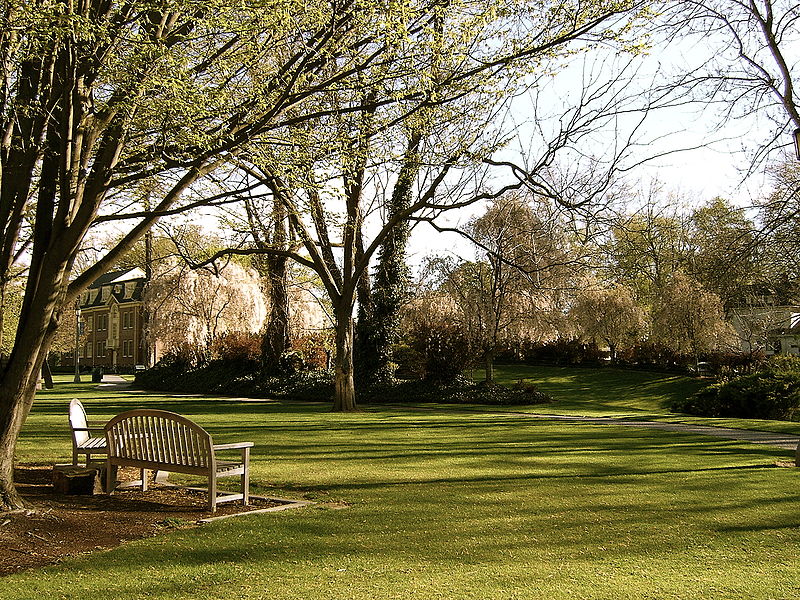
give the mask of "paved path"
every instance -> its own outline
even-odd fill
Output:
[[[104,374],[102,379],[102,383],[98,384],[100,387],[107,388],[126,388],[131,386],[131,382],[118,375],[114,374]]]
[[[691,433],[766,445],[788,450],[795,450],[800,442],[800,436],[768,432],[720,427],[653,421],[644,421],[607,417],[591,417],[560,415],[550,415],[527,413],[514,413],[538,418],[588,423],[610,424],[642,428]]]

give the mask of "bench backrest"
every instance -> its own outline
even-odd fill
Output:
[[[138,409],[119,414],[110,420],[105,427],[109,457],[160,464],[212,469],[215,462],[211,435],[198,425],[183,416],[168,411],[145,409]]]
[[[71,399],[69,406],[69,421],[72,432],[73,439],[75,444],[79,445],[88,440],[90,436],[87,427],[87,417],[82,403],[77,399]]]

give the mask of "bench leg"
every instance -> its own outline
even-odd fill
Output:
[[[213,473],[209,475],[208,479],[209,509],[212,513],[216,512],[217,494],[217,484],[216,475],[217,474]]]
[[[109,495],[113,492],[116,486],[117,465],[112,465],[106,462],[106,481],[105,490]]]
[[[243,471],[241,477],[241,482],[243,501],[243,505],[245,506],[249,505],[249,452],[250,448],[242,448],[242,455]]]
[[[143,468],[141,470],[140,468],[141,487],[141,491],[144,491],[143,492],[148,490],[148,470]]]

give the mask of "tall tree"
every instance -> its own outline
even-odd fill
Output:
[[[479,348],[484,362],[486,383],[494,382],[494,358],[497,351],[525,340],[542,340],[553,336],[556,326],[554,322],[562,313],[564,295],[578,275],[580,264],[564,233],[566,224],[549,202],[521,194],[510,193],[494,200],[484,214],[472,221],[468,230],[476,245],[479,260],[475,262],[436,261],[442,283],[440,287],[455,308],[453,317],[471,337],[474,347]]]
[[[576,322],[580,331],[584,337],[607,344],[609,348],[612,362],[616,361],[618,347],[644,340],[647,330],[647,324],[645,312],[636,302],[630,290],[621,286],[606,289],[588,289],[578,294],[575,303],[570,311],[570,315]]]
[[[708,290],[717,294],[726,309],[743,300],[742,296],[747,286],[761,279],[758,249],[755,236],[755,224],[747,218],[743,208],[735,207],[722,198],[716,198],[694,211],[690,219],[691,266],[689,268],[694,277]]]
[[[258,333],[266,315],[259,282],[254,272],[232,262],[214,269],[189,270],[185,264],[164,261],[148,286],[144,301],[152,317],[151,334],[163,344],[167,350],[176,350],[188,345],[200,349],[199,360],[206,361],[210,359],[213,343],[224,334],[234,332]]]
[[[721,301],[717,295],[707,291],[698,283],[678,270],[662,291],[653,311],[652,339],[660,342],[677,352],[692,355],[697,365],[701,352],[725,346],[730,337],[731,333],[724,319]]]
[[[784,163],[772,170],[773,191],[758,204],[760,231],[757,240],[760,251],[759,262],[765,272],[765,284],[773,288],[779,297],[776,301],[786,304],[794,303],[798,294],[797,283],[800,279],[800,163]]]
[[[611,237],[602,248],[606,254],[610,280],[623,285],[632,290],[637,301],[644,306],[652,306],[660,292],[677,270],[687,268],[691,260],[691,249],[688,237],[688,225],[683,217],[673,208],[663,208],[649,202],[643,208],[633,214],[621,216],[611,227]]]

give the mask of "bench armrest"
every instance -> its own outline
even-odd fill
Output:
[[[240,443],[218,444],[213,444],[213,450],[241,449],[245,448],[249,448],[254,446],[254,442],[238,442]]]
[[[70,427],[72,431],[77,432],[77,431],[92,432],[98,432],[102,433],[104,430],[102,426],[98,427],[89,426],[84,428],[80,427]]]

